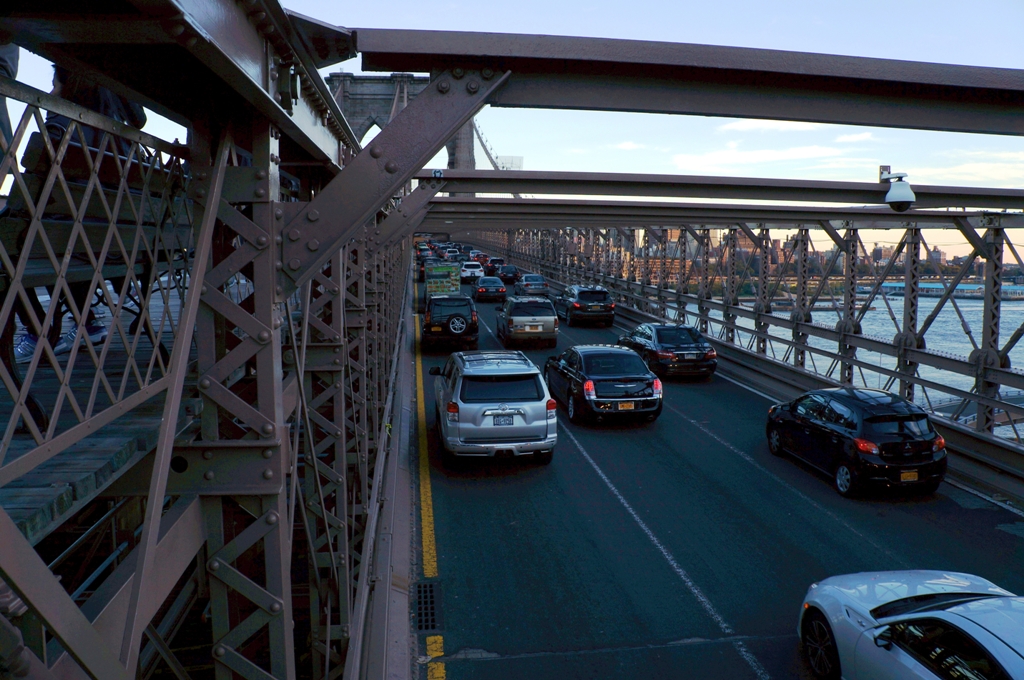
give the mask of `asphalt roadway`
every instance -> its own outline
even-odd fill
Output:
[[[443,364],[450,350],[436,349],[420,356],[428,455],[420,470],[420,486],[421,578],[439,583],[438,630],[420,634],[420,677],[433,679],[706,678],[810,678],[800,656],[796,625],[799,606],[809,584],[831,575],[872,570],[925,568],[976,573],[1018,594],[1024,590],[1024,517],[946,482],[931,498],[875,493],[851,501],[838,496],[826,477],[788,457],[771,456],[763,433],[770,400],[716,374],[710,381],[666,380],[664,412],[654,424],[570,425],[560,404],[558,445],[551,466],[538,466],[527,460],[489,461],[452,472],[442,468],[434,427],[433,378],[426,370]],[[561,322],[558,350],[520,348],[540,367],[548,357],[576,344],[615,343],[621,328],[568,327]],[[480,303],[480,350],[497,350],[493,303]]]

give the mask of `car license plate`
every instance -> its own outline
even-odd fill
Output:
[[[591,304],[590,309],[594,311],[598,311],[602,308],[601,307],[600,305],[592,305]]]
[[[694,360],[697,359],[697,353],[684,353],[684,359],[690,360]]]
[[[541,326],[539,325],[528,325],[525,329],[529,332],[540,332],[541,330]]]
[[[514,423],[514,416],[508,415],[501,416],[493,416],[493,426],[512,426]]]
[[[634,410],[634,402],[618,402],[617,409],[621,411],[622,410]]]
[[[901,472],[900,479],[901,482],[914,482],[918,481],[918,471],[915,470],[911,471],[905,471]]]
[[[438,332],[442,331],[442,327],[438,326],[432,326],[431,329],[434,332]]]

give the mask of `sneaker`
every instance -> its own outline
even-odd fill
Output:
[[[16,363],[21,364],[30,362],[37,346],[38,336],[27,333],[22,336],[15,346],[14,351],[16,359]]]
[[[54,348],[54,353],[58,355],[69,352],[74,344],[77,334],[77,325],[62,336]],[[94,345],[101,342],[107,338],[108,333],[106,327],[101,325],[92,326],[88,325],[84,327],[88,338]]]

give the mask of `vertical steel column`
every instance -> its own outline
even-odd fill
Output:
[[[907,224],[906,243],[904,255],[904,271],[903,328],[894,340],[894,345],[898,348],[897,371],[908,377],[900,379],[899,386],[901,396],[913,402],[914,396],[914,385],[910,378],[915,374],[917,364],[910,359],[908,350],[920,348],[920,339],[917,332],[918,322],[920,277],[920,256],[921,236],[916,224]]]
[[[735,342],[735,327],[736,315],[733,308],[738,304],[737,290],[738,280],[738,274],[736,264],[738,241],[738,230],[734,227],[730,227],[727,233],[724,255],[726,260],[725,279],[722,290],[724,308],[723,313],[723,319],[725,326],[725,341],[731,344]]]
[[[769,229],[761,223],[759,235],[761,246],[761,252],[759,260],[758,285],[758,298],[754,310],[757,315],[755,322],[755,328],[758,334],[756,341],[756,353],[763,355],[767,355],[767,337],[770,327],[770,323],[766,317],[770,315],[772,311],[770,296],[770,247],[771,243]]]
[[[794,259],[796,263],[797,277],[793,309],[791,320],[793,324],[792,338],[794,342],[793,361],[795,367],[804,368],[806,361],[806,346],[808,335],[800,329],[801,324],[810,323],[812,319],[808,306],[809,260],[809,230],[805,228],[800,228],[794,240]]]
[[[688,287],[684,282],[689,281],[689,273],[694,264],[689,261],[688,244],[688,229],[680,227],[677,242],[677,250],[676,254],[677,264],[676,268],[677,272],[675,284],[675,303],[679,322],[688,323],[686,312],[687,305],[685,295],[689,293]]]
[[[697,295],[698,299],[699,329],[702,333],[708,333],[709,326],[708,321],[710,310],[706,303],[711,297],[710,267],[711,243],[710,230],[702,227],[699,231],[698,252],[700,257],[699,264],[699,278]]]
[[[1002,358],[999,341],[999,327],[1001,318],[1002,274],[1003,267],[1004,231],[1000,228],[989,228],[985,235],[985,244],[988,249],[985,265],[985,283],[982,338],[981,346],[973,353],[972,359],[977,367],[976,382],[976,392],[981,396],[993,398],[998,397],[999,384],[988,379],[987,370],[1002,367]],[[976,430],[980,432],[992,433],[996,424],[994,407],[978,403]]]
[[[846,336],[860,334],[860,325],[856,320],[857,269],[859,252],[858,247],[859,242],[857,232],[852,226],[852,222],[846,222],[844,283],[843,316],[838,326],[840,336],[839,340],[838,353],[847,360],[856,355],[856,347],[852,345],[846,340]],[[854,366],[850,361],[842,361],[840,379],[842,384],[852,386],[853,382]]]

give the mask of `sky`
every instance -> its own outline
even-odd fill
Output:
[[[674,0],[591,1],[527,0],[505,3],[484,3],[464,1],[363,3],[283,0],[285,7],[339,26],[568,35],[739,46],[982,66],[1024,68],[1024,46],[1019,32],[1024,23],[1024,0],[887,0],[718,0],[714,2]],[[496,154],[524,157],[523,169],[713,175],[876,182],[879,164],[891,165],[894,171],[908,173],[910,183],[1024,188],[1024,138],[798,123],[644,114],[485,108],[476,120]],[[50,66],[40,58],[25,54],[18,80],[49,90]],[[185,138],[182,129],[154,115],[146,130],[168,139]],[[953,234],[933,238],[937,245],[958,253],[963,240]],[[323,70],[360,72],[360,58]],[[443,151],[428,167],[446,166]],[[478,167],[487,161],[477,149]]]

